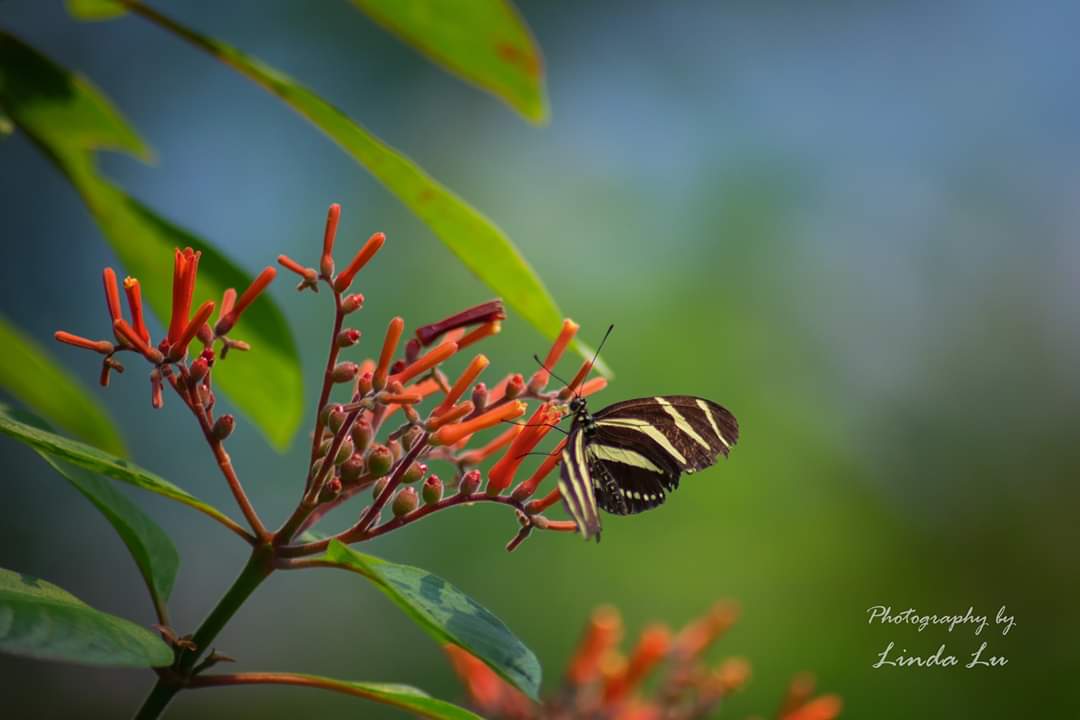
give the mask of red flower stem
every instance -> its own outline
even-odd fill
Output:
[[[402,708],[407,711],[416,711],[405,704],[396,702],[386,696],[373,694],[347,682],[329,678],[292,673],[276,672],[249,672],[243,673],[200,675],[193,677],[187,685],[191,689],[259,684],[290,685],[332,691],[372,700],[384,704]]]
[[[179,380],[170,375],[170,383],[195,415],[220,469],[241,511],[251,528],[258,543],[266,543],[270,541],[271,535],[259,517],[246,494],[232,464],[231,459],[224,447],[223,442],[214,435],[213,423],[205,409],[191,390],[187,389],[187,369],[179,365],[181,376]]]
[[[328,282],[334,297],[335,309],[335,317],[330,339],[330,348],[324,373],[324,378],[316,410],[316,419],[308,467],[315,463],[322,440],[322,435],[324,427],[323,410],[329,399],[333,385],[332,375],[341,348],[337,344],[336,340],[341,331],[345,315],[342,309],[342,301],[341,294],[334,290],[332,284]],[[310,476],[306,478],[305,494],[311,489],[312,480]],[[284,525],[277,533],[281,534],[285,529]]]
[[[443,499],[436,503],[424,505],[408,515],[396,518],[373,529],[361,530],[359,523],[334,537],[299,545],[290,545],[279,548],[277,554],[278,558],[301,558],[325,551],[333,539],[347,544],[363,542],[400,528],[444,509],[475,503],[488,502],[507,506],[527,515],[525,504],[505,495],[491,496],[481,491],[468,495],[454,495]],[[278,566],[292,569],[315,566],[312,562],[291,560]],[[558,525],[558,521],[547,521],[552,530],[561,531],[566,529]],[[576,524],[572,529],[576,531]]]

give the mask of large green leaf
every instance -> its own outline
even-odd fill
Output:
[[[479,720],[479,716],[463,708],[435,698],[414,687],[396,684],[346,681],[320,676],[289,673],[242,673],[237,675],[221,677],[206,674],[197,678],[192,688],[235,686],[247,684],[275,684],[294,685],[334,691],[356,696],[402,709],[418,716],[440,720]]]
[[[0,356],[0,387],[49,422],[101,449],[119,455],[127,454],[123,442],[112,420],[98,401],[62,368],[37,344],[0,316],[0,346],[4,349]],[[90,362],[98,362],[96,355]]]
[[[541,668],[533,652],[518,639],[498,617],[443,579],[417,567],[397,564],[358,552],[337,541],[333,541],[322,559],[331,564],[359,573],[370,580],[427,632],[440,642],[459,645],[483,661],[504,678],[532,698],[537,699],[541,680]]]
[[[280,99],[326,134],[378,179],[433,231],[436,236],[480,279],[499,294],[509,305],[549,338],[554,338],[561,329],[563,316],[542,282],[507,236],[487,218],[429,175],[409,158],[392,148],[297,81],[226,44],[201,35],[140,3],[123,0],[131,10],[173,32],[249,78]],[[588,358],[593,354],[584,344],[574,343],[577,351]],[[610,373],[601,360],[596,366],[601,373]]]
[[[143,280],[144,297],[161,319],[170,317],[173,248],[190,246],[203,252],[196,300],[219,299],[227,286],[242,290],[252,278],[205,241],[161,217],[100,175],[94,165],[93,150],[108,148],[122,150],[143,158],[150,156],[147,148],[102,94],[85,79],[63,69],[16,38],[0,30],[0,107],[56,164],[76,188],[127,272]],[[215,383],[258,425],[277,449],[286,448],[302,417],[302,386],[297,348],[280,309],[266,293],[253,304],[235,330],[235,337],[252,343],[254,351],[218,364],[215,369]]]
[[[0,651],[39,658],[102,665],[153,667],[168,666],[173,660],[173,652],[156,634],[125,619],[94,609],[60,588],[37,578],[0,568]]]
[[[187,505],[227,524],[236,525],[225,514],[158,476],[124,459],[112,455],[86,444],[66,438],[19,421],[0,409],[0,432],[20,441],[58,461],[67,462],[94,473],[125,482]]]
[[[544,73],[541,54],[528,28],[514,6],[507,0],[475,0],[468,2],[449,3],[444,0],[352,0],[352,2],[379,23],[425,54],[433,61],[499,97],[533,122],[543,122],[549,117],[543,81]]]
[[[156,610],[162,617],[179,567],[179,557],[174,545],[166,533],[135,504],[110,483],[70,463],[59,460],[41,450],[37,450],[40,456],[94,505],[114,528],[130,551],[146,583]],[[37,417],[0,405],[0,413],[26,425],[45,431],[50,429]]]

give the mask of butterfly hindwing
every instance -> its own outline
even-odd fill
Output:
[[[597,508],[597,498],[585,453],[585,435],[579,426],[571,429],[567,444],[562,453],[559,487],[561,497],[568,512],[575,520],[582,535],[587,539],[594,536],[599,537],[600,523]]]

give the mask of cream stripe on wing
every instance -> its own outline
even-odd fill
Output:
[[[662,408],[674,421],[678,429],[691,437],[696,442],[707,450],[711,450],[711,446],[678,411],[671,403],[664,398],[658,396],[654,398]]]
[[[687,464],[686,458],[679,452],[664,434],[651,424],[646,421],[627,419],[606,419],[596,421],[596,426],[621,427],[636,430],[643,433],[655,442],[678,462],[683,465]]]
[[[593,444],[589,444],[587,451],[592,457],[602,460],[615,462],[643,469],[660,474],[664,472],[644,456],[632,450],[612,446]]]
[[[705,415],[709,422],[714,433],[725,446],[730,449],[731,445],[730,444],[719,430],[712,412],[705,401],[698,398],[697,403]]]

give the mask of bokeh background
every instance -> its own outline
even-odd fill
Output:
[[[414,159],[497,221],[518,244],[588,339],[617,324],[604,354],[619,376],[600,400],[685,391],[716,399],[738,413],[744,437],[728,463],[690,479],[663,509],[633,518],[608,518],[598,547],[564,535],[537,534],[512,556],[502,550],[517,525],[500,507],[448,513],[369,546],[373,552],[440,573],[495,611],[538,653],[553,686],[592,606],[614,602],[633,630],[654,619],[680,624],[722,597],[739,601],[744,616],[718,650],[752,660],[754,680],[721,715],[771,714],[790,675],[812,669],[825,689],[843,694],[848,717],[1076,717],[1077,580],[1080,365],[1080,100],[1076,90],[1078,5],[1065,2],[710,3],[519,3],[546,56],[553,119],[548,127],[532,127],[492,98],[450,77],[343,3],[161,1],[162,9],[287,71]],[[391,241],[362,283],[369,302],[358,323],[371,337],[399,312],[415,326],[490,295],[417,220],[325,137],[249,82],[138,19],[83,25],[66,18],[60,2],[2,0],[0,22],[65,66],[81,69],[111,97],[158,153],[157,166],[101,154],[105,173],[153,208],[210,239],[252,271],[282,252],[313,259],[328,202],[344,204],[341,245],[385,229]],[[248,669],[300,670],[346,678],[408,682],[458,701],[462,693],[438,648],[371,587],[354,575],[317,571],[276,575],[245,607],[217,642]],[[19,134],[0,143],[3,313],[44,344],[56,328],[101,335],[100,266],[115,262],[76,194],[56,170]],[[45,577],[100,608],[151,623],[152,612],[127,552],[97,512],[25,448],[4,439],[0,565]],[[123,717],[138,705],[151,674],[40,663],[0,656],[0,691],[5,717]],[[177,403],[152,414],[145,379],[128,372],[103,397],[140,462],[223,508],[231,499]],[[175,539],[184,562],[171,605],[178,627],[193,628],[242,565],[245,548],[201,516],[145,494],[139,498]],[[979,644],[970,632],[867,626],[865,609],[877,603],[935,613],[1010,610],[1019,624],[1005,639],[989,630],[990,651],[1010,658],[1005,669],[870,669],[886,642],[926,655],[943,642],[962,659]],[[297,689],[243,688],[183,694],[172,718],[392,717],[394,712],[353,699]],[[232,453],[259,507],[276,522],[297,497],[304,442],[280,457],[242,423]],[[325,296],[295,296],[284,281],[274,288],[302,348],[310,406],[329,322]],[[513,315],[488,350],[496,373],[527,369],[545,342]],[[92,387],[98,370],[83,355],[54,346],[54,355]]]

